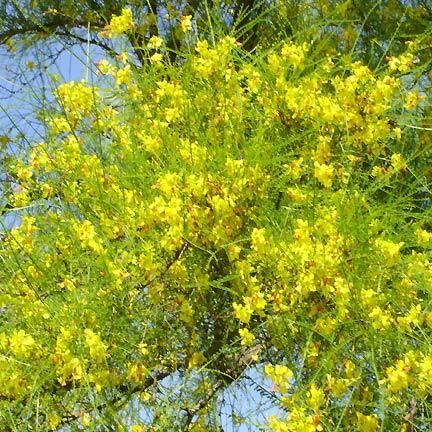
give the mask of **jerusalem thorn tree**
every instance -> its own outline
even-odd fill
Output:
[[[245,51],[234,37],[194,40],[190,21],[184,17],[181,27],[188,46],[173,64],[163,40],[155,35],[142,50],[148,61],[136,69],[126,51],[116,62],[109,58],[98,62],[98,86],[85,81],[56,84],[51,108],[42,113],[47,129],[44,139],[24,151],[13,151],[4,170],[10,189],[6,204],[22,217],[19,225],[7,231],[0,243],[0,429],[4,431],[50,430],[187,431],[219,431],[229,422],[232,430],[288,432],[343,431],[425,431],[431,428],[432,354],[432,223],[428,201],[430,174],[430,132],[421,124],[426,101],[423,94],[407,86],[422,41],[409,43],[401,56],[389,58],[375,70],[336,51],[325,56],[312,42],[301,40],[281,40],[268,50]],[[134,20],[126,8],[104,30],[113,39],[132,29]],[[257,407],[253,417],[239,415],[247,402],[238,402],[230,414],[223,410],[228,398],[252,393]]]

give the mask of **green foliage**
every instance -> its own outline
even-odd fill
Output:
[[[182,49],[174,50],[169,38],[154,35],[133,50],[99,62],[100,83],[72,82],[56,85],[53,105],[42,113],[47,132],[42,142],[34,143],[25,153],[9,153],[4,172],[10,186],[6,204],[22,217],[20,226],[6,232],[0,244],[0,430],[91,430],[218,431],[227,418],[222,415],[226,392],[261,395],[255,411],[263,417],[241,415],[242,406],[232,407],[232,426],[281,432],[429,430],[432,377],[431,327],[432,239],[430,192],[428,98],[414,85],[416,74],[423,74],[427,65],[418,56],[428,48],[426,37],[417,39],[383,61],[375,70],[327,39],[328,28],[312,26],[288,40],[275,34],[273,42],[251,50],[233,37],[220,35],[214,22],[207,30],[215,42],[195,36],[193,19],[185,14],[177,28]],[[139,26],[129,8],[119,9],[103,27],[103,38],[112,38],[116,47]],[[313,12],[305,13],[305,21],[317,19]],[[136,68],[137,48],[143,63]],[[264,400],[274,411],[266,414]],[[339,4],[340,13],[351,4]]]

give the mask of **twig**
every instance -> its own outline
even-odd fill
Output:
[[[135,299],[140,299],[143,294],[145,289],[147,288],[158,279],[167,273],[174,263],[181,259],[183,255],[189,247],[189,243],[185,242],[175,253],[172,258],[165,266],[160,274],[152,278],[147,282],[143,284],[136,284],[136,289],[141,293]]]

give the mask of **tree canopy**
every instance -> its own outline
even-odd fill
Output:
[[[116,53],[116,45],[106,38],[107,34],[100,31],[125,7],[131,10],[135,24],[126,35],[137,61],[141,64],[146,61],[142,47],[155,35],[163,38],[173,61],[176,57],[175,52],[182,48],[184,41],[181,28],[182,19],[187,16],[191,17],[199,34],[205,36],[211,33],[211,24],[226,32],[234,30],[237,41],[242,42],[243,49],[253,51],[260,45],[270,45],[281,38],[301,33],[313,39],[320,37],[327,39],[327,49],[355,53],[367,61],[377,61],[383,55],[399,54],[405,50],[405,43],[421,35],[430,40],[430,28],[432,24],[432,7],[428,0],[313,0],[309,1],[287,0],[260,1],[256,0],[226,1],[191,0],[180,3],[172,1],[100,0],[61,1],[55,0],[2,0],[0,4],[0,43],[19,51],[40,41],[62,39],[62,50],[74,44],[91,43],[112,54]],[[424,62],[430,62],[430,47],[420,53]]]
[[[388,46],[375,56],[373,37],[350,43],[347,35],[318,24],[317,10],[329,19],[351,10],[370,16],[391,7],[396,11],[427,11],[427,5],[392,2],[365,3],[364,10],[355,2],[314,2],[307,10],[298,2],[280,4],[267,15],[285,17],[291,7],[315,26],[270,32],[272,24],[260,15],[269,5],[235,2],[235,25],[220,16],[204,2],[186,3],[173,27],[177,44],[161,21],[140,31],[141,17],[165,3],[149,2],[146,9],[132,2],[46,2],[4,4],[3,11],[38,23],[40,33],[92,26],[108,49],[97,65],[98,79],[55,83],[52,98],[37,115],[44,126],[44,138],[22,149],[8,142],[3,170],[4,214],[19,214],[20,225],[3,231],[0,247],[0,430],[179,431],[262,430],[278,432],[356,431],[427,431],[431,428],[432,350],[431,342],[432,266],[430,96],[426,91],[430,44],[428,31],[419,25],[408,44],[400,33],[383,29]],[[33,14],[63,22],[54,24],[27,18]],[[18,37],[20,27],[6,37],[2,29],[3,41]],[[400,20],[405,29],[422,21]],[[367,35],[380,30],[376,21]],[[367,19],[361,29],[352,27],[362,37]]]

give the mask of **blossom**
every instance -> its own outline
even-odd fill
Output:
[[[181,16],[181,20],[180,22],[182,31],[185,33],[191,30],[192,26],[192,17],[191,15]]]
[[[134,25],[133,15],[131,10],[123,7],[121,15],[112,17],[110,22],[105,28],[105,33],[111,38],[120,35],[129,31],[133,29]]]
[[[378,431],[379,427],[378,419],[376,414],[370,415],[365,415],[359,412],[356,413],[357,417],[357,427],[359,431],[360,432],[373,432]]]
[[[289,382],[293,376],[293,372],[286,365],[282,365],[278,364],[274,365],[269,364],[264,367],[264,371],[267,376],[271,379],[280,392],[286,392],[289,386]]]
[[[255,338],[255,337],[247,328],[243,328],[238,330],[241,338],[241,345],[250,345],[254,342]]]
[[[84,334],[86,343],[89,349],[90,357],[97,363],[101,363],[105,359],[107,355],[106,350],[106,345],[102,341],[99,335],[95,333],[90,329],[85,329]]]
[[[159,49],[163,44],[163,39],[155,35],[153,35],[149,40],[147,46],[151,49]]]
[[[402,172],[407,170],[407,164],[404,160],[401,154],[397,153],[396,153],[391,156],[391,164],[394,169],[399,172]]]
[[[21,356],[25,356],[29,355],[35,346],[35,342],[32,336],[27,334],[24,330],[15,330],[9,338],[9,345],[12,352],[16,355]]]
[[[318,180],[324,187],[328,188],[332,186],[333,180],[334,168],[332,164],[322,164],[316,161],[314,163],[314,175]]]

